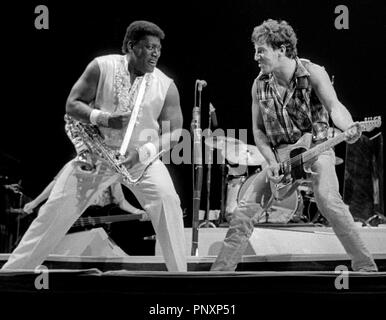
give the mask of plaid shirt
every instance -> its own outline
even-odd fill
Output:
[[[256,78],[257,90],[257,99],[259,103],[266,134],[273,147],[283,144],[291,144],[296,143],[301,136],[307,132],[313,133],[314,140],[318,140],[326,134],[328,127],[329,117],[327,111],[316,95],[309,80],[310,73],[305,68],[311,63],[309,60],[296,58],[296,67],[294,75],[284,101],[283,101],[278,92],[275,79],[272,74],[265,75],[261,74]]]

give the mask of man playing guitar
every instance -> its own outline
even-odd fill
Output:
[[[296,46],[297,40],[296,35],[291,26],[285,21],[276,21],[270,19],[254,29],[252,36],[255,52],[255,58],[261,71],[252,86],[252,113],[254,138],[257,146],[265,158],[268,164],[245,195],[234,212],[221,250],[211,270],[220,271],[231,271],[235,269],[242,256],[253,230],[253,219],[257,211],[268,207],[274,198],[267,180],[274,184],[291,184],[295,169],[308,171],[312,183],[316,202],[319,209],[329,222],[352,261],[352,270],[357,271],[377,271],[377,267],[370,253],[361,237],[348,208],[344,203],[339,193],[338,179],[335,170],[335,155],[330,145],[324,145],[315,152],[308,152],[306,156],[292,154],[292,146],[303,139],[315,145],[326,138],[330,116],[335,125],[344,132],[335,143],[345,140],[349,143],[353,143],[359,139],[362,129],[360,123],[354,123],[349,112],[338,99],[327,73],[324,68],[307,60],[298,58]],[[280,155],[289,155],[290,159],[284,162]]]

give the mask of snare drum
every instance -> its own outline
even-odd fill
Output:
[[[300,195],[299,191],[295,191],[295,192],[285,199],[280,201],[273,201],[272,206],[268,210],[268,215],[262,210],[260,210],[255,218],[257,223],[262,223],[266,222],[271,223],[288,223],[293,217],[297,210],[299,205]],[[237,203],[239,203],[252,183],[254,183],[257,177],[261,172],[252,175],[245,180],[242,184],[239,190],[237,197]]]

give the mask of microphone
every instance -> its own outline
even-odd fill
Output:
[[[209,103],[209,112],[211,119],[213,127],[216,128],[218,127],[218,123],[216,114],[215,109],[212,104],[213,103]]]
[[[203,86],[203,87],[207,86],[207,82],[204,80],[197,80],[197,83]]]
[[[197,78],[196,83],[197,85],[198,83],[198,90],[201,91],[203,87],[206,87],[207,86],[207,82],[204,80],[198,80]]]

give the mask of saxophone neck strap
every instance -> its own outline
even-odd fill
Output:
[[[138,114],[140,105],[143,99],[144,93],[145,93],[146,81],[147,74],[145,74],[142,79],[136,99],[135,103],[130,119],[129,123],[127,127],[126,131],[119,153],[123,156],[125,155],[130,141],[135,124]]]

